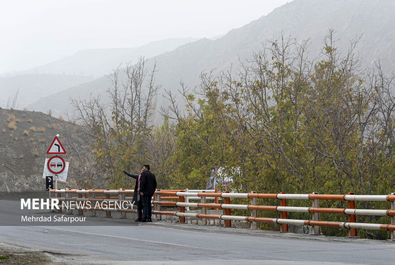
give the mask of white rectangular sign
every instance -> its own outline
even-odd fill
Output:
[[[48,160],[50,159],[46,158],[45,160],[43,174],[43,178],[46,178],[46,176],[53,176],[53,180],[55,181],[56,180],[60,182],[66,182],[67,180],[68,171],[69,167],[69,162],[66,162],[65,169],[60,174],[56,174],[56,175],[50,172],[47,166]]]

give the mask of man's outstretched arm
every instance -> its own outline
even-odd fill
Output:
[[[133,179],[137,179],[138,178],[138,174],[133,174],[126,172],[128,171],[123,170],[123,173],[130,177],[135,178]]]

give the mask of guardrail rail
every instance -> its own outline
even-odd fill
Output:
[[[154,207],[152,213],[158,216],[166,215],[178,217],[180,223],[185,223],[186,218],[201,219],[203,224],[207,224],[207,220],[212,219],[223,220],[224,227],[232,227],[232,221],[250,222],[251,229],[257,229],[257,223],[270,223],[279,224],[281,232],[289,232],[288,225],[305,226],[312,226],[312,234],[320,234],[320,227],[335,227],[349,229],[349,236],[357,236],[358,229],[391,231],[391,240],[395,240],[395,194],[385,195],[356,195],[351,193],[343,195],[323,194],[315,194],[255,193],[218,192],[217,190],[156,190],[152,202]],[[126,201],[131,202],[134,190],[111,190],[107,189],[95,190],[72,189],[70,190],[50,190],[50,196],[61,200],[88,201]],[[370,202],[391,202],[391,209],[357,209],[355,203],[359,201]],[[390,216],[391,224],[363,223],[356,222],[358,216]],[[320,213],[341,214],[348,217],[346,222],[320,220]],[[323,208],[318,206],[323,201],[343,201],[347,204],[347,208]],[[288,200],[306,200],[311,201],[311,207],[304,207],[288,206]],[[311,219],[305,220],[288,218],[288,213],[311,213]],[[279,213],[279,218],[258,217],[257,211],[270,211]],[[257,199],[274,199],[279,201],[278,205],[257,205]],[[136,212],[134,208],[118,210],[106,209],[106,216],[111,217],[111,211],[115,210],[121,212],[124,218],[126,212]],[[232,210],[249,210],[249,216],[232,215]],[[249,199],[249,204],[232,203],[232,199]],[[174,207],[175,211],[163,210],[162,207]],[[215,209],[216,214],[208,213],[207,209]],[[80,209],[77,214],[82,215],[84,210]],[[191,208],[198,209],[191,212]],[[95,211],[101,209],[91,209]]]

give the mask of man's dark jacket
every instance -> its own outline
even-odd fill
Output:
[[[123,171],[124,173],[130,177],[134,178],[135,180],[136,178],[135,189],[134,187],[133,201],[136,202],[137,202],[137,197],[138,181],[138,174],[128,173],[127,171]]]
[[[156,178],[154,174],[147,170],[142,173],[141,176],[140,192],[144,192],[142,193],[146,196],[153,196],[157,186]]]
[[[156,179],[154,174],[153,174],[149,171],[145,171],[141,174],[140,181],[141,181],[140,186],[140,192],[143,192],[144,195],[152,196],[154,193],[156,189],[157,185]],[[136,182],[134,190],[133,201],[137,201],[138,178],[138,174],[132,174],[125,171],[123,171],[125,174],[137,180],[136,181]]]

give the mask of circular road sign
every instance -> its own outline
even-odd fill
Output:
[[[59,174],[63,172],[65,168],[65,162],[63,158],[59,156],[52,156],[48,161],[47,167],[51,173],[55,174]]]

